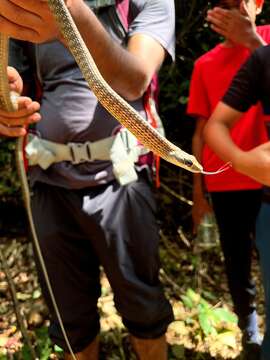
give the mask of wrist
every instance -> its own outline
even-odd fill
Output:
[[[252,52],[256,50],[258,48],[266,45],[266,43],[259,34],[256,33],[258,32],[254,32],[252,36],[250,38],[246,45],[247,48]]]
[[[245,173],[245,171],[246,165],[245,167],[247,156],[247,152],[240,150],[242,151],[237,151],[237,152],[234,156],[231,161],[232,165],[233,169],[241,173]]]

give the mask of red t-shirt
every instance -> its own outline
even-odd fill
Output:
[[[195,63],[191,81],[188,108],[187,112],[190,115],[207,119],[210,117],[217,104],[223,97],[237,71],[250,55],[250,51],[242,46],[226,47],[222,44],[220,44],[199,58]],[[263,114],[261,105],[258,104],[245,113],[236,124],[231,131],[232,140],[243,150],[249,150],[267,141],[267,137],[264,122],[265,118]],[[239,190],[260,189],[262,185],[250,178],[235,171],[234,169],[230,169],[217,175],[205,176],[205,182],[208,191],[228,191]],[[202,160],[202,165],[206,171],[215,171],[225,164],[206,144],[203,149]],[[270,25],[257,27],[257,31],[267,43],[270,43]]]

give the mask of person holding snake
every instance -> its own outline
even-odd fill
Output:
[[[26,148],[29,162],[29,173],[32,192],[31,204],[36,229],[55,295],[72,348],[78,360],[98,359],[99,316],[96,302],[100,295],[99,268],[102,264],[113,290],[115,304],[131,336],[131,342],[139,360],[165,360],[167,356],[165,333],[169,324],[173,319],[172,309],[165,296],[158,278],[159,270],[158,248],[159,234],[155,217],[156,206],[151,187],[151,167],[153,156],[136,141],[98,102],[93,93],[89,90],[80,70],[68,50],[45,1],[39,0],[0,1],[0,32],[17,39],[10,44],[11,63],[18,70],[19,74],[12,67],[8,69],[11,88],[21,94],[22,87],[21,76],[25,82],[23,96],[19,97],[19,110],[13,113],[0,112],[0,133],[6,136],[22,136],[26,133],[25,124],[37,122],[35,133],[29,134],[30,141]],[[130,0],[127,7],[127,24],[122,23],[117,0],[92,1],[68,0],[67,5],[102,75],[110,86],[119,94],[147,120],[146,94],[149,98],[152,79],[166,57],[174,58],[174,2],[170,0]],[[50,333],[53,342],[64,348],[66,360],[72,358],[67,349],[40,271],[40,277],[44,295],[52,313]],[[36,102],[27,97],[34,85],[40,96]],[[54,159],[51,155],[52,151],[58,153]]]

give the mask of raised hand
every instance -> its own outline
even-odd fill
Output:
[[[232,42],[242,45],[248,48],[252,51],[259,46],[266,44],[261,37],[256,33],[255,18],[256,14],[252,13],[245,2],[246,1],[242,1],[241,4],[240,9],[225,9],[218,7],[208,11],[207,15],[207,19],[210,23],[210,27],[216,32]]]
[[[0,32],[17,39],[24,40],[36,43],[39,43],[51,40],[55,38],[59,37],[59,32],[54,19],[47,5],[47,0],[0,0]]]

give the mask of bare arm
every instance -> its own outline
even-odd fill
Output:
[[[193,174],[193,206],[192,211],[193,225],[194,231],[195,233],[205,214],[212,212],[212,210],[205,196],[204,177],[200,174]],[[201,163],[203,149],[204,145],[203,132],[207,120],[203,118],[198,118],[196,124],[196,128],[192,140],[192,150],[193,154],[197,159]]]
[[[204,134],[205,140],[211,148],[220,158],[226,162],[231,161],[233,166],[235,167],[235,158],[243,152],[234,143],[232,139],[230,134],[230,130],[239,118],[241,117],[242,113],[228,106],[222,102],[219,103],[206,125],[204,130]]]
[[[122,48],[121,46],[114,42],[95,15],[84,2],[83,0],[68,0],[67,4],[72,15],[97,65],[106,81],[122,96],[131,101],[140,97],[145,91],[154,73],[160,68],[165,56],[165,50],[159,43],[149,36],[141,34],[137,34],[130,38],[127,49]],[[15,38],[26,40],[33,42],[42,42],[56,38],[60,39],[60,35],[53,18],[49,11],[45,0],[1,0],[0,5],[0,31],[1,31]]]
[[[270,186],[270,141],[249,151],[243,151],[234,143],[230,135],[230,129],[240,117],[242,113],[232,108],[221,102],[220,102],[206,125],[204,132],[205,140],[215,153],[226,162],[230,161],[236,170],[266,185]]]

